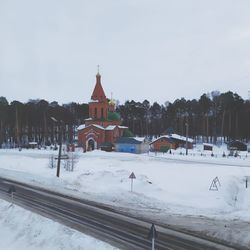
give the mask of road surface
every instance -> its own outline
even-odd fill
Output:
[[[7,192],[13,184],[16,190],[14,194],[14,203],[32,211],[47,217],[99,239],[107,242],[121,249],[135,249],[142,250],[151,249],[151,242],[147,237],[151,226],[151,222],[143,221],[121,213],[101,204],[68,196],[48,190],[11,180],[0,178],[0,198],[10,201],[12,196]],[[210,240],[174,230],[163,226],[155,225],[158,232],[158,237],[155,242],[155,250],[194,250],[219,249],[224,250],[237,249],[221,243],[214,242]]]

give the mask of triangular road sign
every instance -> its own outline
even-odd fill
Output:
[[[209,189],[209,190],[214,191],[218,191],[218,186],[217,188],[216,182],[217,181],[213,180]]]
[[[134,173],[135,172],[132,172],[129,177],[131,179],[136,179],[136,177]]]
[[[158,237],[158,233],[157,232],[154,224],[152,224],[152,225],[149,232],[148,237],[150,240],[155,239]]]
[[[218,177],[217,176],[214,180],[215,182],[219,184],[219,186],[221,186],[220,182]]]

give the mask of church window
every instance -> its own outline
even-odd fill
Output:
[[[101,110],[101,118],[104,118],[104,111],[102,107]]]
[[[97,108],[95,108],[95,118],[97,118]]]

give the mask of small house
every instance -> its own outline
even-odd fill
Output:
[[[177,144],[170,138],[168,137],[170,136],[164,135],[166,136],[161,136],[156,139],[150,143],[150,150],[156,152],[165,152],[169,150],[167,149],[175,149],[177,148]]]
[[[193,147],[194,140],[190,138],[187,138],[183,136],[176,134],[173,134],[169,135],[169,138],[173,140],[172,141],[176,144],[176,148],[181,147],[185,148],[186,147],[186,143],[187,143],[188,149],[192,149]]]
[[[28,143],[28,148],[29,148],[33,149],[38,148],[38,143],[33,141]]]
[[[115,151],[117,152],[136,153],[136,154],[147,153],[149,150],[149,145],[145,140],[145,138],[141,138],[125,137],[119,137],[115,143]]]

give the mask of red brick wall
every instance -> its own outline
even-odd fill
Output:
[[[108,115],[108,105],[107,101],[105,102],[90,102],[89,105],[89,117],[95,119],[107,119]],[[102,114],[102,108],[103,110],[103,117]],[[97,112],[96,114],[95,112],[95,108]]]
[[[97,148],[99,148],[100,144],[104,143],[105,142],[109,142],[114,143],[117,139],[123,135],[123,133],[124,129],[121,129],[117,127],[113,130],[105,130],[98,128],[94,126],[90,126],[86,128],[79,131],[78,132],[78,144],[86,149],[86,143],[91,137],[97,144]]]
[[[86,142],[87,142],[89,138],[93,138],[96,142],[98,147],[99,147],[99,145],[105,142],[105,130],[98,128],[94,126],[90,126],[86,128],[79,131],[78,132],[78,144],[86,148]]]

